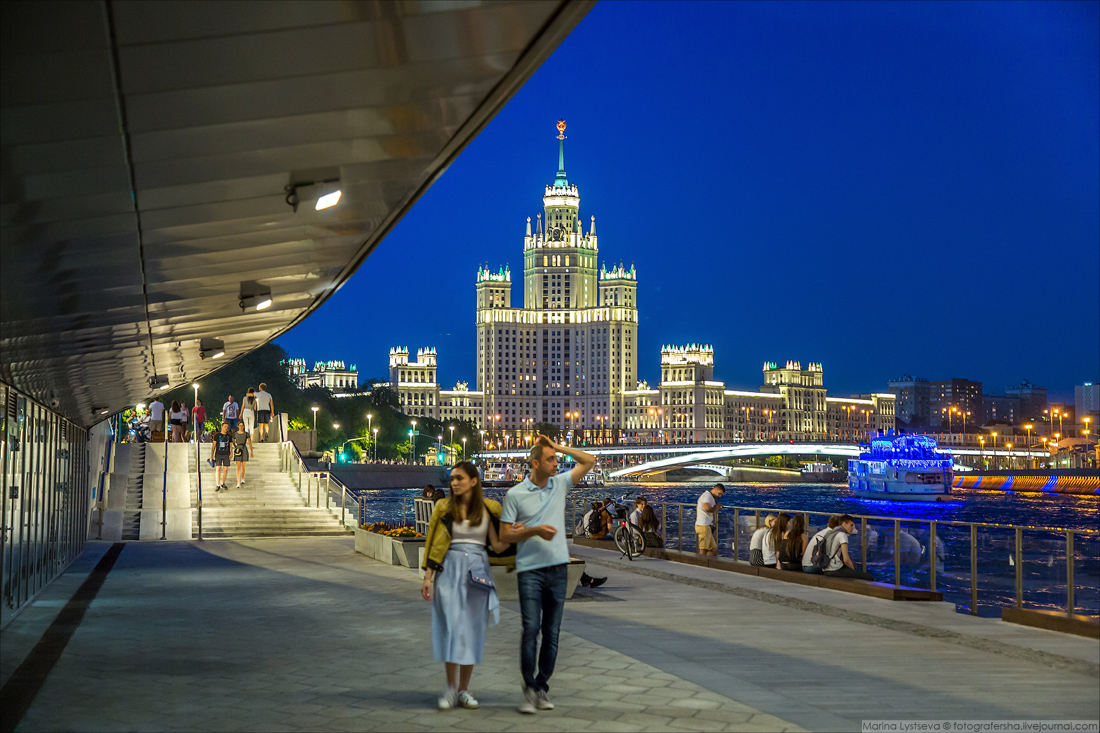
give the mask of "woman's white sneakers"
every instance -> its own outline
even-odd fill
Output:
[[[447,688],[440,696],[438,700],[438,708],[441,712],[453,709],[457,707],[468,709],[479,709],[479,702],[467,690],[457,691],[453,688]]]
[[[457,703],[458,697],[457,691],[453,688],[447,687],[438,699],[438,709],[441,711],[445,711],[453,709]]]

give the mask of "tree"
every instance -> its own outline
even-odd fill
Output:
[[[544,435],[552,440],[556,441],[560,434],[560,429],[556,426],[550,423],[540,422],[534,426],[536,433]]]

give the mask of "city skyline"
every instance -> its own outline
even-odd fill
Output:
[[[638,377],[656,383],[661,343],[714,343],[731,387],[759,386],[753,365],[766,360],[824,361],[838,395],[882,388],[903,374],[979,380],[991,394],[1028,379],[1049,389],[1052,398],[1072,399],[1073,385],[1094,380],[1098,370],[1096,72],[1086,61],[1097,39],[1079,28],[1080,15],[1096,9],[1056,4],[976,7],[786,6],[618,6],[598,6],[414,208],[352,280],[303,325],[276,340],[293,355],[314,359],[341,358],[361,364],[361,379],[386,377],[382,355],[392,345],[435,346],[441,354],[440,381],[468,380],[476,363],[468,314],[474,307],[473,274],[480,262],[522,270],[515,253],[527,216],[538,210],[537,192],[556,163],[553,121],[563,116],[569,124],[568,173],[585,198],[582,220],[595,213],[609,253],[641,272]],[[631,66],[641,54],[623,35],[640,41],[660,36],[668,67],[648,77]],[[974,65],[963,54],[969,42],[1013,63]],[[1005,364],[1002,346],[1010,337],[1020,350]],[[709,57],[714,80],[701,82],[698,71]],[[1048,89],[1038,81],[1054,71],[1060,83]],[[888,331],[896,346],[878,349]],[[754,27],[768,43],[748,40]],[[712,58],[728,47],[730,59]]]

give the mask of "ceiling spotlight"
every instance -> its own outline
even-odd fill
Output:
[[[271,288],[254,281],[247,281],[241,283],[239,304],[242,310],[254,309],[258,311],[268,308],[273,304]]]
[[[109,411],[109,407],[92,407],[92,414],[106,415]]]
[[[225,350],[224,343],[221,339],[207,338],[200,339],[200,359],[210,358],[215,359],[222,358],[225,354]]]
[[[315,210],[322,210],[336,205],[341,197],[341,191],[338,186],[340,179],[340,171],[338,167],[330,167],[292,172],[290,183],[283,188],[286,193],[285,201],[296,213],[301,202],[315,201]]]
[[[168,389],[170,386],[169,378],[165,375],[157,375],[150,379],[150,388],[161,390]]]
[[[315,206],[315,210],[321,210],[334,206],[339,202],[341,195],[341,190],[337,189],[336,191],[323,195],[318,198]]]

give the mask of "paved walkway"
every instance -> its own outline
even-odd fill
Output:
[[[390,730],[425,731],[445,730],[530,731],[573,730],[798,730],[781,720],[596,643],[564,632],[552,693],[558,709],[532,718],[515,712],[520,690],[518,663],[520,619],[516,608],[502,608],[501,625],[490,631],[485,663],[477,668],[471,689],[481,701],[481,711],[436,712],[435,699],[444,684],[442,665],[432,661],[430,647],[430,605],[419,598],[419,581],[413,572],[380,564],[355,554],[350,538],[299,539],[128,544],[18,729],[22,731],[91,730],[313,731]],[[4,682],[108,545],[94,544],[77,566],[2,633]],[[578,600],[568,608],[598,605]]]
[[[355,555],[349,537],[188,543],[128,543],[18,730],[592,730],[858,730],[863,719],[1095,719],[1100,717],[1100,643],[956,614],[948,604],[894,603],[645,558],[628,563],[605,551],[575,547],[609,583],[568,603],[552,694],[559,708],[532,718],[517,714],[519,616],[514,604],[505,604],[471,688],[483,703],[480,711],[435,712],[434,699],[443,683],[442,669],[430,656],[430,606],[420,599],[416,574]],[[5,682],[108,546],[94,543],[78,563],[2,633],[0,674]]]

